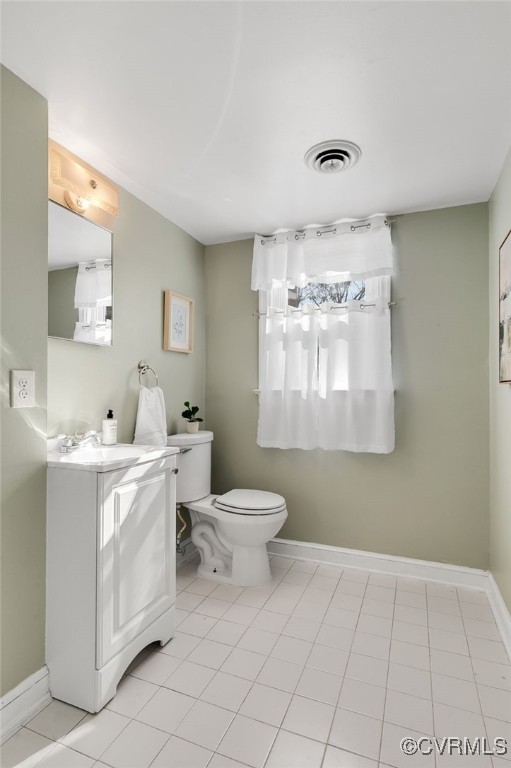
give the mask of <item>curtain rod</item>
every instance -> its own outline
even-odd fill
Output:
[[[316,229],[316,236],[319,237],[326,234],[331,234],[335,235],[337,233],[337,229],[335,225],[329,225]],[[370,230],[372,223],[365,221],[358,224],[352,224],[349,226],[351,233],[359,229],[365,229]],[[277,235],[261,236],[261,245],[265,245],[276,241]],[[296,231],[294,235],[294,239],[297,240],[305,238],[307,229],[314,231],[313,227],[302,230]],[[385,219],[385,224],[387,227],[396,222],[396,219]],[[292,230],[288,232],[291,234]],[[285,232],[279,234],[286,234]]]
[[[349,309],[349,304],[341,304],[329,308],[329,311],[333,312],[339,309]],[[374,303],[362,303],[359,305],[361,309],[365,309],[367,307],[374,307],[377,305]],[[301,308],[294,308],[290,307],[289,310],[292,313],[302,313],[305,311]],[[262,313],[256,312],[251,314],[254,317],[266,317],[270,315],[267,313]],[[286,310],[282,309],[277,309],[273,311],[273,314],[284,314]],[[396,302],[392,301],[388,302],[388,308],[396,307]],[[320,307],[316,307],[313,311],[318,312],[322,311]]]

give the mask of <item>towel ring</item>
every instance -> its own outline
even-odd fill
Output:
[[[156,386],[159,386],[158,376],[155,370],[149,366],[143,361],[138,362],[139,380],[139,384],[142,388],[142,378],[141,380],[142,375],[147,374],[149,370],[154,374],[156,381]]]

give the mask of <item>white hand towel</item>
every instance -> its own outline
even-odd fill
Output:
[[[167,435],[166,414],[163,390],[159,387],[155,387],[149,388],[142,386],[140,390],[137,416],[134,440],[134,444],[165,446],[167,443]]]

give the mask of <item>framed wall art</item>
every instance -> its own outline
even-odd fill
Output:
[[[511,383],[511,230],[510,230],[500,247],[499,252],[499,381],[502,383]]]
[[[163,346],[164,350],[191,353],[193,350],[193,331],[194,309],[194,300],[190,298],[166,289],[164,293],[164,335]]]

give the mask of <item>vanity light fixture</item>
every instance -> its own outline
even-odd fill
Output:
[[[75,212],[82,214],[88,210],[90,205],[89,201],[71,192],[67,189],[65,189],[64,194],[64,200],[66,204],[69,208]]]
[[[118,190],[109,182],[98,174],[69,151],[50,140],[49,149],[49,179],[50,183],[61,189],[65,204],[72,210],[83,215],[91,206],[97,208],[110,215],[116,217],[119,213],[119,197]]]

